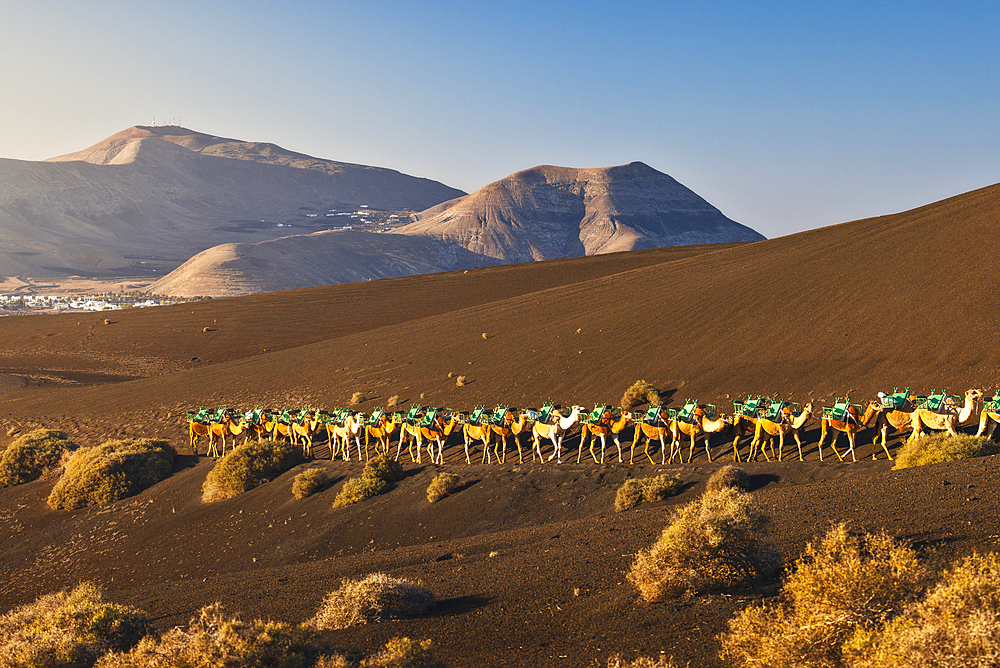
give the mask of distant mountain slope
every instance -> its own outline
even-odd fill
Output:
[[[477,256],[461,247],[429,238],[341,230],[285,237],[253,244],[224,244],[201,252],[149,288],[150,293],[183,296],[210,295],[216,297],[243,295],[281,290],[413,275],[499,264],[497,260]]]
[[[323,160],[285,150],[279,146],[221,138],[176,127],[131,127],[85,150],[38,162],[0,159],[0,273],[53,273],[142,271],[137,262],[126,259],[130,267],[54,266],[43,255],[64,246],[92,246],[125,258],[143,257],[165,273],[201,250],[226,242],[255,242],[286,235],[295,230],[313,232],[328,227],[321,214],[333,208],[342,210],[363,205],[381,209],[420,210],[464,193],[443,184],[388,169]]]
[[[396,229],[393,235],[343,235],[324,237],[321,245],[316,235],[260,244],[251,250],[228,246],[208,250],[149,288],[158,294],[224,296],[338,282],[410,275],[423,265],[427,272],[569,257],[658,247],[763,240],[763,236],[731,220],[687,188],[666,175],[638,162],[618,167],[589,169],[538,167],[515,174],[464,197],[454,199],[414,215],[415,222]],[[336,249],[337,241],[349,242],[346,248]],[[429,252],[437,257],[427,262]],[[278,266],[290,267],[286,274]]]
[[[399,234],[424,235],[454,242],[476,253],[510,262],[548,259],[665,246],[763,240],[763,235],[733,221],[678,181],[638,161],[622,166],[588,169],[542,166],[519,172],[486,186],[469,195],[440,204],[414,216],[416,222],[398,229]]]

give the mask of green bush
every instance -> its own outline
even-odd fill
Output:
[[[773,546],[763,536],[768,517],[756,505],[749,494],[728,488],[706,493],[700,498],[674,511],[672,520],[652,548],[638,552],[627,578],[636,586],[645,600],[654,601],[693,595],[704,591],[728,589],[771,578],[780,568],[780,558]]]
[[[736,465],[728,464],[720,468],[714,473],[710,477],[706,485],[707,490],[712,491],[727,487],[737,489],[743,491],[749,491],[750,477],[746,471]]]
[[[48,497],[48,505],[54,509],[73,509],[92,504],[104,504],[132,496],[171,475],[176,452],[167,442],[144,438],[132,440],[110,440],[98,446],[80,448],[69,457],[62,475]]]
[[[48,470],[56,468],[59,464],[63,453],[76,448],[64,432],[46,429],[39,429],[16,438],[0,456],[0,487],[14,486],[38,479]]]
[[[946,432],[943,432],[907,441],[899,451],[893,469],[901,469],[942,462],[1000,454],[1000,445],[990,439],[962,434],[952,436]]]
[[[309,623],[317,629],[326,630],[342,629],[372,622],[418,616],[424,613],[436,603],[433,594],[419,583],[400,578],[395,578],[383,573],[374,573],[360,580],[343,579],[339,589],[327,594],[317,614]]]
[[[440,472],[432,481],[427,489],[427,496],[428,502],[433,503],[451,494],[458,489],[460,482],[460,477],[455,474],[447,472]]]
[[[729,623],[729,632],[721,636],[723,656],[737,664],[764,668],[792,666],[811,667],[832,667],[848,665],[845,644],[864,645],[857,639],[868,637],[915,599],[927,584],[928,572],[917,560],[914,551],[897,543],[885,533],[852,536],[842,524],[829,531],[817,545],[808,544],[804,555],[789,572],[776,603],[749,606]]]
[[[301,449],[293,444],[276,441],[250,441],[231,450],[219,460],[209,473],[203,485],[203,502],[212,502],[233,497],[272,480],[302,461]]]
[[[311,665],[324,653],[331,651],[317,632],[306,626],[294,626],[284,623],[257,620],[245,623],[238,615],[227,615],[218,602],[200,610],[185,629],[177,627],[158,637],[146,637],[128,652],[119,652],[106,655],[97,664],[97,668],[196,668],[254,666],[280,668],[298,668]]]
[[[152,630],[148,618],[138,610],[106,602],[100,589],[85,581],[69,592],[63,591],[41,597],[33,603],[18,608],[0,617],[0,664],[6,668],[71,668],[92,666],[99,657],[112,650],[128,650]]]
[[[678,492],[682,484],[679,474],[673,476],[663,474],[659,476],[637,479],[627,479],[619,489],[616,495],[615,510],[619,512],[633,508],[643,501],[650,503],[663,500]]]
[[[334,508],[344,507],[384,493],[390,489],[393,483],[402,479],[404,474],[402,467],[398,462],[386,455],[380,455],[373,458],[366,463],[360,478],[352,478],[347,480],[332,504]]]
[[[295,498],[300,500],[312,494],[325,488],[329,483],[329,475],[325,469],[317,468],[311,468],[301,472],[295,477],[292,488],[292,491]]]
[[[929,668],[933,666],[947,666],[951,668],[968,668],[1000,665],[1000,561],[995,553],[984,556],[974,555],[963,560],[946,572],[925,598],[888,623],[881,631],[873,634],[857,634],[846,649],[852,656],[851,665],[860,668]]]

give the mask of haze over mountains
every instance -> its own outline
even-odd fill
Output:
[[[178,295],[231,295],[457,269],[666,246],[761,240],[763,236],[733,221],[674,179],[641,163],[591,169],[539,166],[507,177],[468,195],[439,183],[386,169],[318,159],[270,144],[227,139],[182,128],[137,126],[123,131],[87,149],[39,162],[0,160],[0,275],[162,276],[176,270],[149,290]],[[420,212],[391,235],[329,230],[332,213],[359,209]]]

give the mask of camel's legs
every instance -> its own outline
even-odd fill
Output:
[[[853,462],[856,462],[855,449],[855,435],[853,431],[845,432],[849,442],[849,451],[851,455]]]
[[[793,434],[797,444],[799,457],[799,461],[804,461],[802,454],[802,443],[797,429]]]
[[[617,434],[614,435],[614,440],[618,450],[619,463],[622,463],[622,450],[620,440]]]

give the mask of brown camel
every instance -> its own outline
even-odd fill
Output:
[[[291,428],[290,433],[294,444],[299,444],[301,438],[301,443],[303,447],[303,456],[307,458],[311,458],[311,453],[313,441],[313,435],[317,433],[320,424],[319,419],[313,410],[309,413],[302,416],[299,421],[291,423]]]
[[[697,407],[694,413],[694,419],[690,422],[686,422],[675,419],[670,422],[672,439],[671,448],[671,454],[668,463],[672,462],[675,447],[679,458],[681,457],[680,446],[680,435],[686,435],[691,437],[691,443],[687,464],[692,461],[696,440],[700,438],[704,439],[707,458],[711,462],[710,442],[711,434],[720,433],[733,424],[733,420],[722,414],[711,419],[703,408]]]
[[[881,437],[881,445],[891,460],[887,446],[887,440],[889,428],[893,428],[899,433],[912,431],[912,413],[915,408],[916,395],[909,392],[909,387],[902,391],[896,391],[891,396],[879,391],[878,395],[879,399],[878,414],[874,427],[875,433],[873,440],[873,447]]]
[[[506,440],[509,435],[513,438],[518,450],[519,458],[519,463],[523,463],[522,447],[520,441],[520,435],[529,429],[530,421],[525,412],[510,408],[501,410],[502,414],[497,423],[491,423],[491,430],[498,436],[501,442],[500,463],[505,463],[506,451]]]
[[[957,436],[956,428],[969,425],[973,423],[976,404],[983,398],[983,391],[976,389],[971,389],[965,392],[965,400],[963,405],[960,409],[951,397],[947,397],[936,410],[928,408],[915,408],[911,416],[911,424],[913,431],[908,440],[913,440],[926,435],[924,430],[929,429],[939,431],[946,431],[953,436]]]
[[[204,436],[207,437],[209,436],[210,425],[192,420],[189,423],[190,446],[194,454],[197,455],[197,442],[199,438]]]
[[[445,442],[459,422],[457,416],[453,413],[447,421],[440,415],[435,416],[428,425],[420,425],[420,431],[421,437],[427,439],[428,443],[428,452],[431,457],[432,462],[443,466],[443,447]],[[437,452],[435,456],[433,445],[437,444]],[[419,453],[418,454],[418,463],[420,462]]]
[[[467,464],[471,464],[470,450],[470,446],[473,441],[480,441],[483,445],[483,454],[482,463],[486,463],[488,458],[492,465],[492,458],[489,452],[493,433],[492,428],[488,421],[484,420],[482,424],[472,424],[468,422],[462,422],[462,428]],[[497,459],[499,464],[500,457],[497,452]]]
[[[391,436],[397,429],[401,421],[401,416],[398,414],[388,415],[382,414],[378,418],[375,424],[365,424],[365,446],[366,452],[368,451],[370,440],[375,438],[376,442],[376,452],[388,455],[390,447]],[[396,459],[398,462],[400,452],[401,442],[397,448]]]
[[[1000,391],[998,391],[991,401],[987,402],[981,413],[979,428],[975,436],[980,437],[985,433],[986,438],[991,438],[997,425],[1000,424]]]
[[[828,432],[832,432],[832,441],[830,445],[840,461],[844,460],[836,448],[836,443],[840,433],[846,433],[849,443],[849,451],[853,461],[857,461],[855,454],[856,433],[871,426],[879,413],[879,401],[873,401],[868,404],[862,415],[859,406],[847,404],[840,415],[840,410],[829,415],[825,409],[821,419],[821,435],[818,447],[820,461],[823,461],[822,448]],[[871,458],[876,459],[874,451]],[[838,414],[843,419],[837,419]]]
[[[793,435],[797,443],[800,461],[803,461],[799,431],[813,414],[813,405],[809,402],[798,415],[793,415],[789,408],[779,411],[776,421],[765,417],[758,417],[753,439],[748,456],[748,461],[756,461],[758,448],[764,453],[766,460],[771,461],[760,442],[765,438],[770,442],[773,456],[773,438],[778,436],[779,446],[777,460],[782,461],[784,437],[789,434]]]
[[[655,461],[652,458],[649,452],[649,446],[653,439],[659,439],[661,446],[661,453],[662,464],[666,464],[667,441],[667,437],[670,436],[672,444],[672,433],[670,427],[661,414],[657,414],[657,416],[652,424],[648,424],[643,422],[636,422],[634,436],[630,454],[630,465],[633,463],[634,451],[643,438],[645,438],[644,452],[651,463],[655,465]]]
[[[581,432],[580,453],[585,442],[590,436],[590,453],[595,463],[599,462],[593,449],[597,438],[602,440],[600,464],[605,462],[606,438],[611,435],[618,449],[619,463],[622,463],[622,453],[619,435],[628,425],[632,420],[632,413],[624,410],[618,419],[614,419],[613,415],[609,409],[602,416],[601,421],[596,423],[586,423],[582,425]],[[580,460],[580,455],[578,451],[578,464]]]

